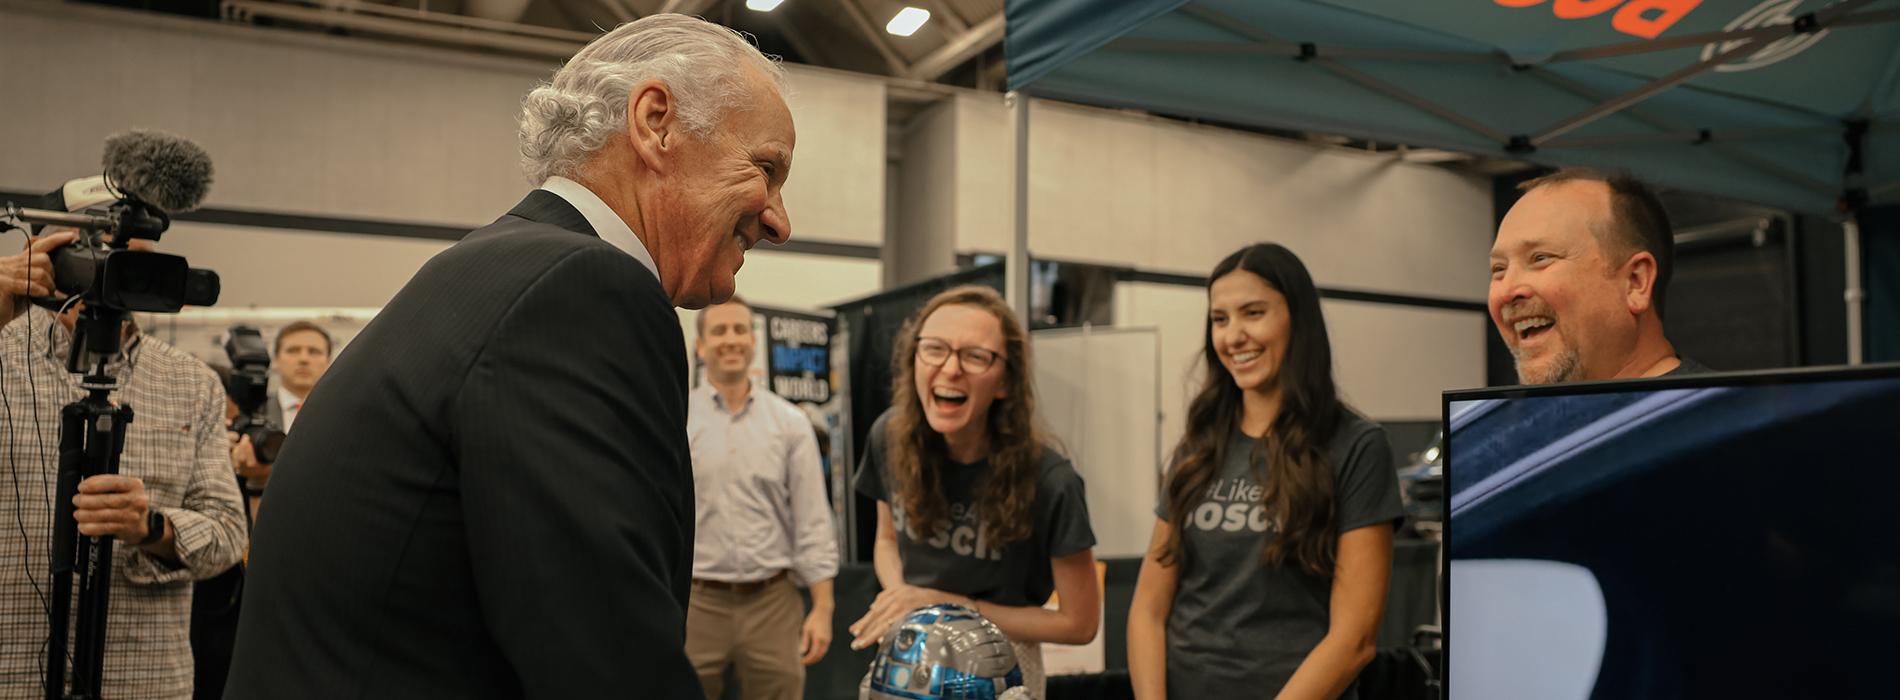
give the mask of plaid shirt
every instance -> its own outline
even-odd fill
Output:
[[[151,507],[170,520],[182,566],[162,561],[131,543],[115,543],[105,658],[103,695],[114,700],[191,698],[194,665],[189,645],[192,581],[217,575],[241,559],[249,540],[224,428],[225,394],[213,373],[200,361],[155,338],[138,334],[108,369],[123,385],[111,398],[134,407],[119,472],[142,479]],[[0,331],[0,472],[5,472],[0,501],[0,573],[0,698],[43,698],[53,503],[62,406],[85,395],[76,378],[63,369],[72,335],[47,312],[35,308]]]

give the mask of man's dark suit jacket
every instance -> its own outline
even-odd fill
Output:
[[[577,210],[553,193],[536,190],[507,215],[432,259],[338,358],[309,399],[279,460],[261,507],[227,698],[461,698],[704,697],[683,648],[693,541],[693,482],[685,433],[687,368],[678,317],[653,272],[598,237]]]

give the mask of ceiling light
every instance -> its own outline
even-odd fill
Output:
[[[897,13],[887,25],[885,30],[890,34],[907,37],[913,34],[929,20],[930,13],[926,10],[920,8],[907,6]]]
[[[751,10],[762,12],[769,12],[777,8],[784,0],[747,0],[746,7]]]

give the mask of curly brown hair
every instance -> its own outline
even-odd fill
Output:
[[[1004,338],[1002,365],[1007,396],[992,404],[986,416],[990,471],[978,489],[977,500],[983,538],[999,547],[1028,538],[1031,528],[1030,508],[1035,501],[1045,435],[1036,422],[1034,385],[1030,377],[1031,358],[1027,332],[1002,296],[987,286],[961,286],[938,294],[906,322],[896,340],[892,361],[892,409],[886,428],[886,461],[894,502],[905,514],[905,526],[913,540],[936,535],[950,523],[949,506],[943,494],[942,471],[951,461],[944,436],[929,427],[915,385],[917,334],[925,320],[943,306],[964,305],[986,311],[999,320]]]

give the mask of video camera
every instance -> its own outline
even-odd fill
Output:
[[[227,393],[240,410],[230,431],[249,437],[258,462],[262,464],[274,463],[285,438],[282,428],[268,418],[267,405],[271,355],[259,329],[241,324],[229,328],[225,349],[233,370],[226,388]]]
[[[220,289],[218,276],[211,270],[191,268],[183,256],[126,249],[132,239],[157,240],[170,225],[171,214],[195,209],[209,189],[211,166],[207,154],[188,140],[156,132],[136,130],[109,138],[104,148],[103,175],[73,180],[44,198],[44,209],[24,208],[10,201],[4,210],[7,218],[41,227],[62,226],[79,229],[79,240],[50,252],[55,288],[68,298],[39,298],[32,301],[43,307],[59,311],[76,300],[99,313],[100,325],[115,324],[128,312],[176,313],[185,305],[208,306],[216,303]],[[84,350],[76,342],[68,370],[82,374],[100,358],[117,352],[119,337],[115,326],[110,332],[92,333]]]

